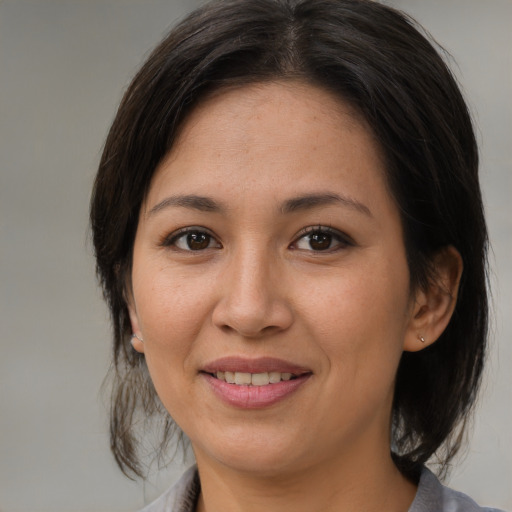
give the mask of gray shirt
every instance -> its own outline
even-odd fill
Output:
[[[483,508],[476,504],[471,498],[464,494],[450,489],[442,485],[434,474],[425,467],[421,474],[417,492],[414,500],[408,512],[502,512],[497,509]],[[194,465],[186,471],[179,481],[158,499],[144,508],[141,512],[194,512],[196,504],[200,491],[200,484],[197,469]]]

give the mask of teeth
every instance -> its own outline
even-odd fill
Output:
[[[235,384],[240,385],[247,385],[251,384],[251,374],[249,373],[235,372]]]
[[[268,385],[269,383],[269,374],[265,372],[265,373],[252,374],[251,383],[251,384],[255,386],[259,386]]]
[[[280,382],[281,378],[281,373],[279,372],[270,372],[269,375],[269,382],[272,383],[276,383]]]
[[[293,374],[289,373],[269,372],[257,373],[253,374],[245,372],[231,372],[227,371],[225,372],[219,371],[215,373],[217,378],[231,384],[261,386],[277,383],[281,381],[287,381],[292,378]]]

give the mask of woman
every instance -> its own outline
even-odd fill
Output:
[[[113,318],[115,375],[111,419],[112,450],[123,472],[142,477],[137,427],[154,418],[164,418],[161,448],[165,448],[176,425],[189,438],[198,465],[146,511],[289,510],[394,510],[398,511],[481,510],[471,499],[442,487],[423,464],[434,456],[442,473],[459,448],[479,384],[485,353],[487,321],[486,274],[486,230],[477,175],[478,155],[470,118],[458,87],[439,55],[404,14],[367,0],[232,0],[212,2],[189,16],[155,49],[127,90],[108,136],[93,192],[91,215],[98,271]]]

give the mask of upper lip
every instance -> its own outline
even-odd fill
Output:
[[[268,357],[253,358],[235,357],[223,357],[208,363],[202,368],[202,372],[214,374],[219,371],[227,372],[258,373],[272,372],[289,373],[296,375],[307,373],[311,373],[311,370],[303,366],[291,362],[276,358]]]

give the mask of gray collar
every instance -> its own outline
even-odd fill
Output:
[[[471,498],[464,494],[450,489],[442,485],[434,474],[428,469],[424,467],[421,474],[417,492],[408,512],[503,512],[496,509],[484,508],[479,507]],[[153,503],[144,508],[141,512],[194,512],[200,492],[200,483],[196,465],[187,470],[176,484]]]

